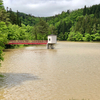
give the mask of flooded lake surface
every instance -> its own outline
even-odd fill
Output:
[[[84,99],[85,100],[100,100],[100,43],[91,43],[71,42],[58,42],[54,49],[52,50],[48,50],[47,51],[46,46],[31,46],[18,49],[9,49],[5,51],[4,62],[2,62],[2,66],[0,69],[0,73],[4,75],[5,76],[4,78],[0,78],[0,100],[67,100],[71,99],[80,100]]]

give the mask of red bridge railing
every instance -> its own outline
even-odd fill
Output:
[[[43,44],[47,44],[48,41],[46,40],[10,40],[8,43],[9,45],[14,44],[31,44],[29,45],[33,44],[37,44],[38,45]]]

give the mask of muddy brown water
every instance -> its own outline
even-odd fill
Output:
[[[54,49],[52,50],[48,50],[47,51],[46,46],[32,46],[16,49],[11,49],[5,50],[4,54],[5,53],[4,57],[5,59],[3,63],[2,61],[2,66],[0,69],[0,73],[4,75],[5,76],[4,78],[0,78],[0,100],[67,100],[71,99],[80,100],[84,99],[85,100],[100,100],[100,43],[95,43],[67,42],[58,42]]]

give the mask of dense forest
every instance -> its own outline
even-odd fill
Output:
[[[3,49],[8,47],[6,45],[9,40],[45,40],[47,39],[47,35],[51,34],[55,34],[57,35],[57,39],[63,41],[100,41],[100,4],[89,7],[84,6],[84,8],[79,9],[72,11],[68,10],[65,12],[66,11],[62,11],[62,13],[54,16],[46,17],[36,17],[32,15],[19,12],[20,11],[14,12],[13,13],[12,9],[7,7],[6,9],[4,8],[2,0],[0,0],[0,61],[3,60]],[[15,45],[11,45],[11,47],[15,47]]]
[[[29,25],[30,27],[33,26],[34,39],[42,39],[42,36],[39,36],[45,34],[45,38],[46,40],[46,36],[49,34],[56,34],[58,38],[58,40],[76,41],[100,41],[100,4],[97,5],[94,5],[90,7],[89,7],[84,6],[84,8],[72,11],[68,10],[66,12],[62,11],[62,13],[54,16],[48,17],[36,17],[29,14],[30,15],[22,13],[21,13],[17,11],[16,13],[11,10],[11,7],[9,10],[7,7],[7,11],[10,16],[9,17],[11,23],[17,25],[21,27],[22,24],[25,24],[23,25],[27,26]],[[48,33],[46,34],[44,33]]]

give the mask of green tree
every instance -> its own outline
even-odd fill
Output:
[[[98,24],[97,27],[97,33],[99,33],[100,35],[100,24]]]
[[[95,34],[97,32],[96,25],[95,23],[93,26],[93,33]]]
[[[68,34],[69,33],[65,32],[64,37],[65,40],[67,40],[68,36]]]
[[[3,4],[3,0],[0,0],[0,9],[4,8]]]
[[[94,15],[95,15],[96,18],[99,18],[99,11],[100,13],[99,7],[97,7]]]
[[[37,40],[38,28],[37,26],[34,26],[32,31],[33,35],[31,36],[34,36],[34,39]]]
[[[68,39],[66,40],[71,41],[75,41],[75,34],[76,36],[75,32],[70,32],[68,36]]]
[[[8,21],[9,19],[7,19],[8,15],[6,13],[5,9],[4,10],[3,1],[2,0],[0,0],[0,62],[1,62],[1,60],[3,60],[3,50],[5,46],[5,44],[7,42],[7,26],[6,25],[8,25]],[[5,21],[4,23],[3,21]],[[0,64],[1,65],[1,63]],[[5,23],[6,22],[6,23]]]
[[[96,33],[95,36],[96,37],[92,40],[96,41],[100,41],[100,34],[98,33]]]
[[[9,23],[9,17],[8,19],[9,16],[4,8],[3,3],[3,2],[4,1],[0,0],[0,21],[2,21],[6,22],[6,25],[10,24]]]
[[[87,27],[85,32],[91,34],[91,27],[88,23],[87,26]]]
[[[7,27],[5,22],[0,22],[0,63],[2,59],[3,61],[3,51],[1,51],[5,48],[5,44],[7,43]]]
[[[13,24],[19,25],[19,19],[18,12],[17,10],[17,14],[14,13],[10,7],[10,10],[8,11],[9,15],[10,22]]]
[[[17,19],[16,24],[19,25],[19,13],[17,9]]]
[[[42,20],[41,18],[40,21],[37,25],[39,26],[37,28],[39,29],[37,29],[39,34],[42,35],[43,38],[46,38],[48,34],[48,29],[49,27],[47,23],[45,22],[47,21]]]
[[[86,9],[87,9],[85,4],[83,11],[83,15],[86,15]]]
[[[91,41],[92,39],[90,34],[85,33],[85,36],[84,41]]]
[[[64,34],[61,32],[59,35],[58,40],[64,40]]]
[[[57,35],[57,31],[56,27],[51,24],[48,29],[48,34],[53,34]]]
[[[75,36],[75,41],[82,41],[83,39],[83,35],[81,33],[77,32]]]
[[[67,10],[67,13],[70,14],[70,10]]]

